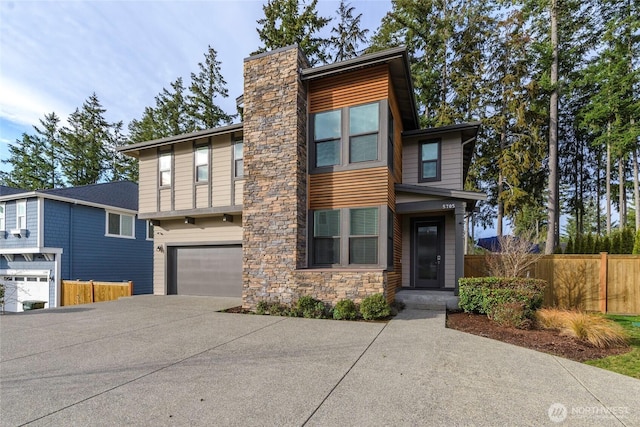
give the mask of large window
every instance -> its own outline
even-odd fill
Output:
[[[385,217],[392,214],[389,209],[382,210],[378,207],[368,207],[364,208],[346,208],[327,210],[315,210],[311,218],[313,230],[311,252],[312,250],[311,264],[317,266],[346,266],[373,265],[385,265],[387,261],[380,251],[388,251],[387,235],[383,231],[393,223],[393,219],[389,220]],[[388,232],[392,240],[393,230],[391,225],[391,231]],[[385,214],[381,223],[381,213]]]
[[[111,212],[107,212],[107,229],[106,233],[108,236],[123,237],[134,237],[134,216],[130,215]]]
[[[373,103],[349,108],[349,131],[350,163],[378,160],[378,141],[379,119],[379,103]]]
[[[239,140],[234,142],[234,175],[236,178],[240,178],[244,176],[243,152],[243,141]]]
[[[422,182],[440,180],[440,140],[432,140],[420,143],[419,164],[419,181]]]
[[[380,118],[381,102],[346,107],[340,109],[317,113],[312,116],[311,148],[312,168],[341,167],[346,167],[364,162],[382,161],[381,151],[380,132],[385,118]]]
[[[27,216],[26,212],[27,208],[27,204],[26,200],[20,200],[16,202],[16,229],[27,229]]]
[[[170,186],[172,181],[172,157],[171,152],[162,152],[159,157],[159,166],[160,186]]]
[[[349,264],[378,264],[378,208],[359,208],[350,210],[350,226],[349,249]]]
[[[341,110],[335,110],[316,114],[314,124],[315,124],[313,134],[315,150],[316,167],[320,167],[336,165],[340,164],[341,114]]]
[[[392,172],[394,171],[394,122],[392,113],[390,108],[388,112],[387,130],[388,130],[387,134],[388,138],[387,145],[387,158],[389,167]]]
[[[194,155],[195,167],[195,178],[196,182],[207,182],[209,178],[209,146],[200,146],[196,147]]]
[[[340,264],[340,210],[319,210],[314,212],[314,246],[313,250],[314,256],[314,264],[324,265],[325,264]]]
[[[0,203],[0,231],[4,231],[6,226],[5,219],[5,203]]]

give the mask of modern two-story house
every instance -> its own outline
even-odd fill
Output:
[[[125,181],[67,188],[33,191],[27,191],[0,186],[0,284],[5,286],[4,311],[23,312],[22,302],[26,300],[36,300],[45,302],[45,308],[60,306],[61,280],[132,281],[134,294],[152,293],[152,263],[153,249],[152,232],[148,221],[137,219],[138,199],[138,186],[134,183]]]
[[[383,293],[390,302],[401,289],[426,289],[456,292],[457,279],[463,275],[464,217],[484,195],[463,190],[480,123],[470,123],[420,130],[407,53],[401,47],[311,69],[297,47],[291,46],[244,59],[243,123],[121,147],[122,151],[140,159],[140,217],[154,223],[154,294],[242,296],[244,308],[253,308],[261,300],[289,303],[306,294],[330,303],[347,298],[358,301],[370,294]]]

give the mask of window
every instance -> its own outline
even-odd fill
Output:
[[[6,226],[5,221],[5,203],[0,203],[0,230],[4,231]]]
[[[153,240],[154,236],[154,226],[152,222],[153,221],[148,220],[146,221],[147,225],[146,230],[147,231],[146,238],[148,240]]]
[[[314,212],[314,227],[313,236],[314,246],[313,250],[314,256],[314,264],[340,264],[340,210],[319,210]]]
[[[389,254],[388,239],[393,242],[393,218],[391,209],[380,210],[383,207],[367,207],[365,208],[345,208],[313,211],[310,219],[312,234],[310,248],[311,255],[310,264],[317,266],[348,266],[370,265],[384,266],[388,261],[382,254],[393,257],[393,253]],[[380,215],[383,215],[384,222],[380,222]],[[390,223],[392,228],[385,233],[385,229],[389,228]]]
[[[107,212],[107,236],[128,237],[134,237],[134,217],[131,215],[122,214],[110,212]]]
[[[159,160],[159,168],[160,182],[160,186],[170,186],[172,181],[172,157],[171,152],[160,153]]]
[[[350,210],[350,226],[349,249],[349,264],[378,264],[378,208],[359,208]]]
[[[379,103],[373,103],[349,108],[349,131],[350,163],[378,160],[378,140],[379,118]]]
[[[314,124],[314,140],[316,164],[317,167],[336,165],[340,164],[340,148],[341,126],[341,110],[335,110],[316,114]]]
[[[432,140],[430,141],[420,143],[419,164],[419,180],[420,182],[440,180],[440,140]]]
[[[244,176],[243,155],[243,140],[239,140],[234,143],[234,175],[236,178],[240,178]]]
[[[195,178],[196,182],[207,182],[209,175],[209,146],[199,146],[201,147],[196,147],[194,157],[195,155]]]
[[[382,123],[387,119],[380,117],[381,105],[386,101],[382,101],[317,113],[312,116],[310,152],[313,167],[317,168],[336,167],[347,167],[358,163],[384,160],[380,154],[382,145],[379,135]]]
[[[394,266],[394,248],[393,244],[394,230],[394,215],[392,211],[388,207],[387,220],[387,266],[389,270],[393,270]]]
[[[20,200],[16,202],[16,229],[27,229],[26,212],[27,207],[26,200]]]

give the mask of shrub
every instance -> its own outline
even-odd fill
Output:
[[[490,319],[502,326],[511,327],[522,329],[529,329],[533,323],[531,319],[525,315],[525,304],[518,302],[508,303],[498,304],[492,307],[487,314]]]
[[[358,315],[358,311],[356,305],[353,301],[348,299],[338,301],[333,310],[333,318],[337,320],[352,320],[356,319]]]
[[[627,341],[627,334],[620,325],[601,316],[582,312],[552,309],[541,309],[536,314],[537,321],[542,327],[550,329],[559,329],[563,334],[572,336],[582,341],[586,341],[598,348],[604,348],[625,345]]]
[[[635,237],[635,241],[632,253],[635,254],[640,254],[640,230],[638,230]]]
[[[264,301],[259,301],[256,305],[256,314],[260,315],[264,315],[269,313],[269,304],[268,302],[263,300]]]
[[[360,312],[362,316],[365,320],[372,320],[381,319],[390,316],[391,312],[390,306],[387,302],[383,294],[374,294],[363,299],[362,303],[360,305]]]
[[[530,231],[521,233],[520,237],[510,236],[502,236],[498,238],[500,250],[498,254],[492,253],[488,253],[485,259],[489,275],[497,277],[518,277],[525,276],[527,272],[543,255],[542,253],[534,253],[535,247],[531,242],[534,234]]]
[[[319,319],[325,317],[326,308],[323,302],[314,298],[310,296],[303,296],[298,299],[296,306],[297,311],[300,316],[307,318],[314,318]]]
[[[493,321],[496,317],[509,320],[500,320],[500,322],[507,322],[514,326],[523,327],[531,323],[534,318],[534,313],[543,304],[544,290],[547,285],[546,281],[538,279],[519,278],[481,277],[479,278],[461,278],[459,282],[459,306],[466,312],[471,312],[488,315]],[[519,318],[515,319],[517,313]]]

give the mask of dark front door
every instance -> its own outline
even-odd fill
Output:
[[[417,218],[412,220],[412,233],[411,238],[412,242],[411,253],[412,264],[411,277],[412,286],[416,288],[425,288],[438,289],[444,286],[444,218]]]

